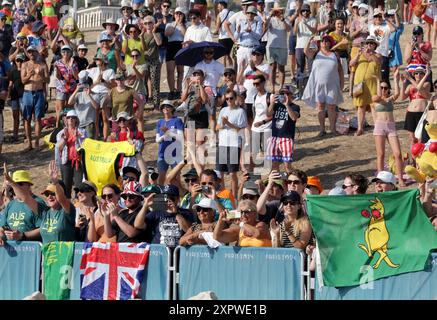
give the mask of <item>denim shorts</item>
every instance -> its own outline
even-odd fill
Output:
[[[65,101],[67,102],[69,98],[72,94],[73,93],[68,93],[58,92],[57,90],[56,95],[56,100]]]
[[[27,120],[31,119],[33,113],[35,113],[35,116],[38,120],[43,118],[45,114],[45,99],[43,90],[29,91],[25,90],[23,94],[22,102],[23,119]]]
[[[23,110],[23,98],[18,98],[20,99],[12,100],[11,101],[11,109],[14,110]]]

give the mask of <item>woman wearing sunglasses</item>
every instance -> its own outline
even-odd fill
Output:
[[[375,138],[375,142],[377,154],[377,171],[379,172],[384,170],[385,149],[385,143],[387,139],[396,162],[396,172],[400,186],[405,186],[405,183],[403,179],[403,166],[402,155],[399,138],[396,131],[396,125],[393,112],[393,104],[398,98],[400,93],[399,84],[400,76],[399,71],[397,68],[394,73],[395,87],[394,95],[390,93],[390,84],[384,81],[381,81],[379,77],[375,76],[377,83],[377,94],[372,97],[374,103],[373,108],[374,120],[375,124],[373,134]]]
[[[105,234],[104,229],[105,212],[108,210],[111,205],[114,205],[116,210],[119,211],[121,210],[119,203],[121,191],[117,185],[111,184],[106,184],[102,190],[102,194],[98,203],[98,210],[93,214],[87,214],[89,217],[89,221],[87,233],[87,237],[86,241],[91,242],[116,242],[116,236],[109,237]],[[115,217],[110,216],[111,224]]]
[[[4,178],[12,187],[16,196],[20,199],[29,207],[40,222],[39,228],[43,244],[54,241],[76,241],[75,230],[75,218],[76,212],[75,208],[65,194],[65,185],[59,180],[56,165],[53,159],[49,165],[48,174],[51,182],[42,193],[46,197],[45,204],[39,203],[32,194],[26,191],[25,187],[13,181],[6,170],[4,172]],[[26,240],[24,232],[21,232],[23,237],[19,240]]]
[[[281,205],[284,215],[283,220],[279,223],[274,219],[270,220],[270,229],[272,232],[272,241],[273,247],[281,247],[290,248],[305,249],[311,239],[312,229],[309,221],[302,208],[301,197],[296,191],[289,191],[281,197]]]

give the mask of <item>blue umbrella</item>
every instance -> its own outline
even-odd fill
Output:
[[[184,65],[188,66],[193,67],[199,62],[201,62],[204,58],[203,52],[203,48],[210,47],[214,48],[214,59],[216,60],[225,55],[226,55],[226,49],[221,43],[204,41],[203,42],[191,43],[188,47],[180,49],[175,56],[175,61],[176,65]]]

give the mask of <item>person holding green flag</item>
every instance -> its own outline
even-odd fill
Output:
[[[338,287],[358,285],[368,281],[371,274],[371,281],[399,274],[424,270],[431,249],[437,248],[437,234],[430,223],[419,199],[419,189],[401,191],[385,191],[374,194],[352,195],[347,197],[341,196],[307,196],[307,202],[308,214],[317,240],[324,285]],[[382,175],[378,174],[380,181]]]

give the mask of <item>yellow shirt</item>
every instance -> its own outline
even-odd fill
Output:
[[[328,34],[335,40],[336,44],[344,40],[345,39],[347,39],[345,35],[340,35],[336,34],[334,31]],[[349,46],[348,42],[347,44],[342,45],[338,46],[336,50],[342,50],[347,51]]]
[[[272,247],[272,243],[270,239],[258,239],[253,237],[249,237],[244,235],[243,229],[241,229],[239,235],[239,246],[242,247]]]
[[[128,44],[125,56],[124,61],[126,65],[130,65],[133,64],[133,60],[131,56],[131,51],[135,49],[139,50],[140,54],[140,58],[138,64],[140,65],[145,63],[145,59],[142,47],[141,41],[139,38],[138,40],[132,39],[128,39]]]
[[[119,154],[123,154],[126,156],[134,156],[135,152],[135,146],[126,141],[118,142],[107,142],[99,141],[87,138],[83,141],[82,148],[84,150],[85,166],[87,180],[95,183],[98,189],[98,194],[100,197],[104,185],[112,183],[121,186],[121,178],[118,173],[116,174],[115,168],[118,164],[117,158]]]

